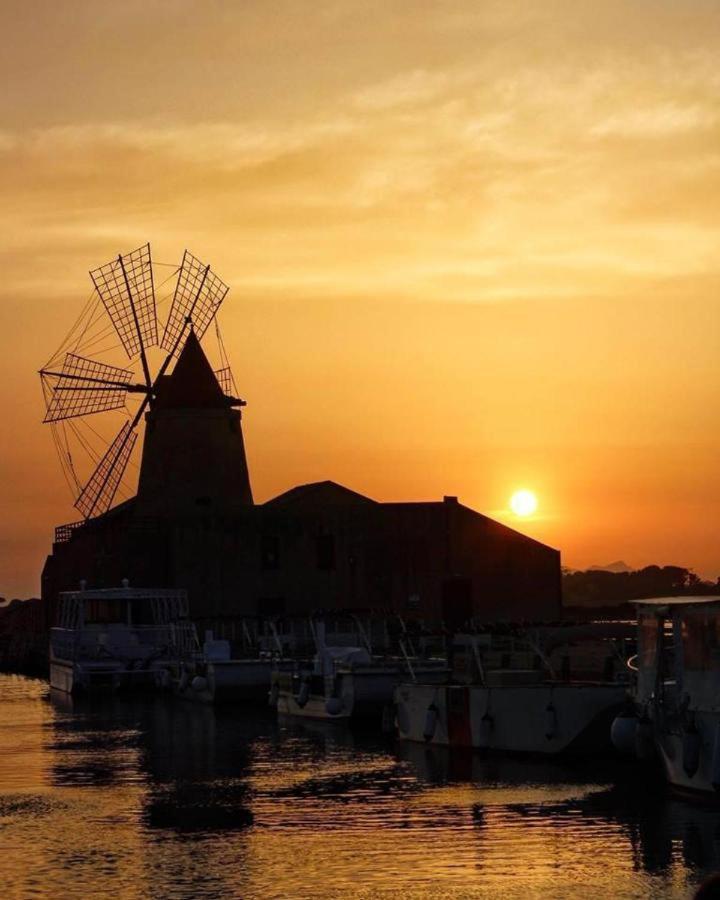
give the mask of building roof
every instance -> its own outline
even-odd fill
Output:
[[[182,351],[171,374],[163,378],[159,387],[157,397],[157,406],[161,408],[227,408],[228,403],[209,362],[194,332],[190,331]]]
[[[267,501],[263,506],[268,508],[285,507],[297,504],[324,505],[350,505],[377,504],[374,500],[330,480],[326,480],[297,486]]]

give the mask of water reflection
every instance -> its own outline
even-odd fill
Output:
[[[49,696],[42,683],[0,677],[0,875],[11,897],[29,895],[147,897],[509,897],[687,897],[701,876],[720,867],[720,811],[673,799],[656,779],[639,780],[636,767],[488,758],[417,744],[398,744],[343,728],[277,721],[267,710],[222,710],[163,700],[114,699],[84,704]]]

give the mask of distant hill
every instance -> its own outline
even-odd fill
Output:
[[[589,608],[604,607],[616,607],[637,599],[683,595],[707,595],[716,593],[720,585],[701,579],[688,568],[677,566],[648,566],[638,570],[629,569],[623,562],[617,562],[605,567],[594,566],[586,571],[564,571],[562,580],[563,594],[563,604],[564,608],[579,607]]]
[[[603,571],[615,573],[628,573],[634,570],[623,561],[617,561],[604,565],[595,565],[589,567],[588,571]]]

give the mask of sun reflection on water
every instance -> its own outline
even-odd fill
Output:
[[[684,897],[701,876],[719,865],[720,812],[673,801],[655,784],[644,790],[628,769],[460,756],[424,745],[398,745],[334,728],[278,725],[269,712],[226,711],[162,701],[113,700],[102,704],[50,699],[43,683],[0,675],[0,874],[8,896],[219,897],[267,898],[364,897],[553,897]]]

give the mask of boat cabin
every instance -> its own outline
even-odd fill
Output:
[[[637,700],[641,706],[654,702],[662,702],[665,707],[683,708],[698,710],[712,710],[720,708],[720,596],[691,596],[648,599],[636,601],[638,611]]]

